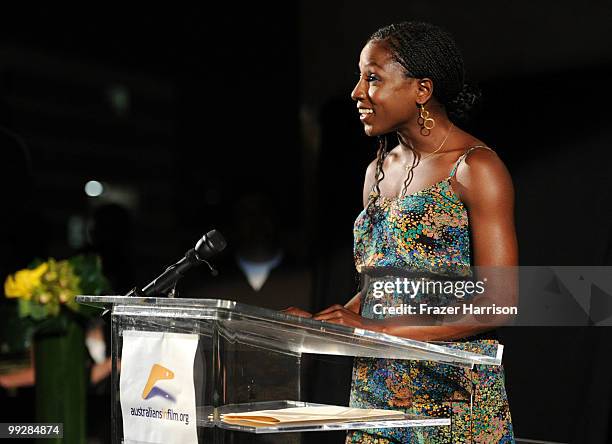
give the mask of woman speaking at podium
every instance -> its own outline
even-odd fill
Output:
[[[516,266],[518,256],[513,211],[513,187],[509,173],[500,158],[484,143],[455,125],[458,117],[467,112],[475,97],[464,84],[464,68],[461,55],[451,35],[432,24],[404,22],[381,28],[370,37],[360,55],[358,80],[351,94],[366,135],[380,138],[377,156],[367,168],[363,192],[364,209],[357,217],[354,227],[354,253],[356,268],[391,266],[442,272],[474,266]],[[351,407],[400,409],[410,413],[431,416],[452,416],[452,427],[384,429],[348,432],[347,443],[447,443],[452,442],[505,443],[514,442],[510,413],[505,390],[503,368],[494,366],[476,366],[473,371],[422,361],[355,358],[350,403]],[[479,326],[404,326],[391,316],[374,313],[371,292],[360,292],[344,305],[334,305],[314,315],[316,319],[423,341],[448,341],[465,350],[480,351],[492,342]],[[469,403],[454,403],[450,413],[448,403],[435,401],[452,398],[467,378],[475,381],[476,386],[471,413]],[[396,146],[387,143],[387,136],[396,135],[398,142]],[[309,317],[304,311],[292,308],[288,312]]]

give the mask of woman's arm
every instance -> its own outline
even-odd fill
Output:
[[[518,250],[514,225],[514,193],[511,178],[505,166],[495,153],[488,150],[475,150],[466,157],[466,161],[461,163],[452,184],[454,190],[467,207],[469,216],[475,266],[516,266],[518,262]],[[414,319],[409,316],[398,316],[379,320],[365,319],[346,306],[335,305],[314,315],[314,319],[337,323],[344,325],[372,330],[403,337],[427,341],[460,339],[490,329],[489,325],[478,326],[472,325],[416,326],[407,324]]]
[[[514,191],[511,177],[504,164],[494,152],[482,149],[473,151],[458,168],[452,185],[456,193],[468,208],[469,220],[471,231],[471,240],[474,254],[473,261],[474,266],[518,266],[518,249],[514,221]]]

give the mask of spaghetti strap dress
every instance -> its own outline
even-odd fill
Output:
[[[372,429],[349,431],[345,443],[433,443],[514,443],[513,429],[505,387],[503,366],[475,365],[472,370],[428,361],[399,360],[357,357],[354,361],[350,399],[350,407],[401,410],[414,415],[451,418],[451,426]],[[399,267],[432,273],[466,276],[471,272],[469,219],[466,207],[454,192],[451,183],[458,166],[473,151],[479,148],[492,150],[488,147],[479,145],[470,147],[457,160],[448,177],[416,193],[399,197],[386,197],[374,194],[368,207],[359,214],[354,224],[354,255],[357,271],[361,272],[368,267]],[[493,339],[472,339],[444,344],[457,349],[488,354],[497,342]],[[382,301],[373,297],[371,290],[362,292],[361,316],[372,319],[380,319],[389,316],[373,308]],[[392,293],[385,301],[385,305],[401,305],[406,295]]]

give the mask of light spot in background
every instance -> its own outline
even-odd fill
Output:
[[[104,191],[104,189],[103,185],[99,181],[91,180],[86,183],[85,188],[85,192],[88,196],[93,197],[97,197],[101,195]]]

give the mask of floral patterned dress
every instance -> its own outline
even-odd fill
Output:
[[[356,358],[354,362],[350,406],[364,408],[385,408],[405,411],[410,414],[451,418],[451,426],[379,429],[352,431],[347,434],[346,443],[513,443],[514,439],[508,402],[504,384],[503,366],[476,365],[472,370],[428,361]],[[354,234],[354,253],[357,271],[363,272],[369,267],[397,267],[439,274],[465,276],[470,273],[470,242],[467,210],[451,188],[451,181],[460,162],[473,150],[482,146],[475,146],[468,149],[458,160],[447,178],[421,191],[398,198],[376,196],[369,209],[361,212],[355,221]],[[490,338],[444,344],[457,349],[489,354],[496,342]],[[367,318],[384,318],[383,314],[374,314],[373,306],[382,302],[372,296],[371,284],[362,298],[361,315]],[[385,296],[384,305],[400,305],[405,295],[391,293]]]

